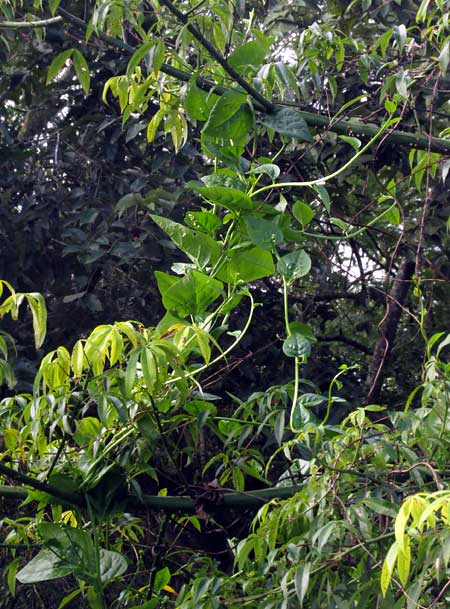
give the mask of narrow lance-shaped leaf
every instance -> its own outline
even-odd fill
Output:
[[[82,53],[78,50],[74,49],[72,57],[73,62],[76,75],[86,95],[89,93],[90,85],[90,74],[88,65],[86,60]]]
[[[72,56],[74,49],[69,49],[64,51],[55,57],[51,63],[48,69],[46,83],[47,85],[60,73],[64,66],[68,58]]]
[[[36,348],[39,349],[42,345],[45,339],[47,323],[47,311],[44,299],[42,295],[38,293],[30,293],[25,295],[26,297],[32,313],[35,342]]]

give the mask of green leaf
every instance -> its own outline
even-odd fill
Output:
[[[103,599],[97,591],[93,586],[89,586],[87,590],[87,598],[89,605],[90,609],[104,609],[104,604]]]
[[[271,163],[267,163],[258,166],[252,170],[252,174],[264,174],[270,177],[273,182],[279,177],[280,173],[280,168],[276,165]]]
[[[299,601],[300,608],[301,606],[302,608],[304,599],[308,589],[310,577],[311,563],[304,563],[297,568],[295,574],[294,581],[296,594]]]
[[[43,296],[39,293],[27,293],[25,295],[31,310],[32,314],[34,334],[36,349],[39,349],[42,345],[45,339],[47,322],[47,312],[45,302]]]
[[[85,358],[83,344],[82,340],[78,340],[75,345],[72,351],[71,360],[71,367],[73,372],[76,377],[80,377],[82,376],[85,363],[88,364],[87,358]]]
[[[49,0],[48,4],[52,16],[55,16],[57,10],[60,3],[60,0]]]
[[[153,142],[156,135],[161,122],[165,115],[165,110],[161,107],[152,117],[148,124],[147,129],[146,136],[148,142]]]
[[[144,58],[148,72],[153,71],[154,73],[158,73],[163,63],[166,50],[164,40],[161,39],[157,39],[145,55]]]
[[[179,281],[179,277],[165,273],[161,271],[155,271],[155,277],[157,281],[158,288],[160,293],[162,297],[168,289]]]
[[[76,430],[73,437],[75,442],[81,447],[89,444],[95,440],[98,436],[101,430],[101,423],[97,418],[93,417],[85,417],[78,422]]]
[[[398,25],[400,26],[395,26],[394,29],[395,38],[400,53],[402,53],[406,41],[407,35],[407,30],[405,25],[403,24]]]
[[[137,375],[137,363],[139,358],[140,352],[137,348],[131,352],[129,357],[127,366],[125,374],[125,383],[124,388],[126,397],[132,397],[132,391],[136,383]]]
[[[411,552],[410,541],[409,537],[405,536],[403,546],[398,548],[397,565],[397,570],[399,578],[403,586],[406,586],[409,576],[411,564]]]
[[[63,564],[58,556],[52,551],[48,549],[42,549],[28,564],[17,573],[17,580],[23,584],[32,584],[59,578],[68,575],[73,572],[73,566],[68,566]]]
[[[381,514],[395,519],[396,513],[396,509],[394,509],[393,504],[383,500],[375,498],[366,498],[361,502],[377,514]]]
[[[292,208],[292,212],[296,220],[301,224],[303,228],[307,226],[311,221],[314,217],[314,212],[309,205],[304,202],[298,199],[294,204]]]
[[[448,40],[444,45],[442,49],[438,59],[440,70],[443,75],[446,73],[450,59],[450,44]]]
[[[102,548],[100,551],[100,578],[102,583],[106,583],[115,578],[121,576],[126,572],[128,565],[125,557],[117,552],[107,550]]]
[[[208,212],[202,211],[197,212],[187,212],[185,218],[185,222],[188,226],[194,230],[198,230],[209,234],[213,237],[217,230],[222,224],[222,220],[212,212]]]
[[[67,59],[71,57],[75,49],[69,49],[64,51],[55,57],[52,61],[48,69],[47,75],[46,84],[47,85],[60,73],[64,66]]]
[[[256,245],[266,250],[272,251],[276,245],[280,244],[284,239],[282,231],[276,223],[254,216],[246,216],[244,219],[250,240]]]
[[[130,59],[127,67],[126,74],[129,79],[134,73],[136,68],[141,62],[149,51],[155,44],[153,40],[151,40],[139,46]]]
[[[8,588],[12,597],[15,597],[16,587],[16,576],[18,567],[22,561],[22,557],[17,557],[8,564],[5,569]]]
[[[324,186],[319,186],[317,185],[312,188],[317,192],[317,193],[321,200],[328,213],[330,212],[331,202],[331,200],[329,194],[327,190]]]
[[[309,357],[311,350],[311,342],[302,334],[294,332],[283,342],[283,351],[287,357]]]
[[[285,427],[285,421],[286,415],[284,409],[283,411],[278,412],[275,420],[274,431],[274,435],[277,442],[280,447],[283,440],[284,431]]]
[[[89,93],[90,85],[90,75],[89,68],[87,62],[85,58],[79,50],[75,49],[74,48],[72,58],[76,75],[86,95]]]
[[[202,187],[194,185],[191,187],[198,192],[211,202],[211,203],[220,205],[234,212],[239,212],[243,211],[247,212],[255,210],[260,204],[253,200],[240,190],[235,188],[230,188],[222,186]]]
[[[188,315],[196,316],[201,313],[204,313],[209,305],[223,294],[223,286],[221,282],[197,271],[193,271],[178,281],[165,291],[163,295],[163,304],[168,311],[174,311],[182,318]]]
[[[215,126],[206,127],[202,130],[201,141],[203,148],[209,148],[211,143],[217,143],[226,146],[230,145],[244,147],[247,142],[249,137],[249,133],[252,129],[254,125],[254,118],[249,106],[241,106],[236,113],[227,120],[219,125]]]
[[[211,237],[204,234],[200,234],[189,228],[173,221],[167,218],[155,215],[150,215],[153,220],[161,229],[165,231],[176,245],[182,251],[196,264],[202,269],[208,264],[214,264],[220,256],[220,245]]]
[[[246,250],[238,250],[237,253],[229,254],[227,261],[221,267],[217,275],[218,278],[225,282],[233,285],[240,281],[249,282],[274,274],[275,270],[272,255],[267,251],[258,247],[254,247]]]
[[[208,93],[200,89],[197,84],[197,75],[194,75],[189,82],[186,95],[184,99],[184,108],[188,118],[192,121],[196,120],[205,121],[207,120],[210,114],[210,110],[209,106],[211,101],[216,104],[217,96]]]
[[[156,595],[170,582],[171,576],[169,568],[166,566],[161,569],[156,573],[153,586],[153,590]]]
[[[286,135],[292,138],[296,138],[308,142],[313,142],[313,138],[305,121],[299,111],[294,109],[285,107],[272,114],[267,114],[262,122],[263,125],[283,135]]]
[[[57,609],[63,609],[66,605],[80,594],[81,594],[82,590],[80,587],[78,587],[66,596],[63,599],[59,604]]]
[[[380,47],[382,56],[384,57],[385,56],[388,45],[393,34],[393,30],[389,29],[382,34],[376,42],[374,46],[374,51],[379,47]]]
[[[227,61],[233,68],[239,72],[244,72],[249,68],[256,70],[263,63],[268,51],[268,45],[263,44],[260,40],[255,40],[250,42],[245,43],[239,47],[228,57]]]
[[[228,90],[221,96],[217,100],[210,112],[208,120],[203,128],[202,132],[206,134],[209,132],[217,133],[214,130],[222,125],[227,121],[235,114],[236,114],[246,100],[246,96],[238,91],[232,90]]]
[[[397,558],[398,550],[398,545],[396,541],[391,546],[387,554],[383,564],[381,575],[381,590],[384,598],[385,596],[390,583]]]
[[[355,137],[348,136],[344,135],[340,135],[339,138],[340,139],[346,143],[350,144],[356,151],[361,147],[361,140]]]
[[[394,207],[388,211],[384,216],[385,221],[386,221],[396,226],[399,226],[401,222],[401,217],[399,209],[396,207]]]
[[[152,394],[159,384],[159,376],[158,369],[163,366],[158,366],[157,353],[150,347],[142,349],[140,356],[140,361],[144,380],[148,391]],[[163,358],[165,360],[164,355]]]
[[[295,280],[308,274],[311,268],[311,260],[308,254],[303,250],[299,249],[285,255],[278,261],[277,268],[278,272],[286,279],[289,284],[295,281]]]

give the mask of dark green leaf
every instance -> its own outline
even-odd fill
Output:
[[[297,221],[303,226],[301,227],[306,227],[311,221],[314,217],[314,212],[309,205],[304,202],[298,199],[294,204],[292,208],[292,212]]]
[[[273,182],[279,177],[280,173],[280,168],[276,165],[271,163],[267,163],[258,166],[254,169],[253,169],[252,173],[257,174],[264,174],[270,177]]]
[[[248,140],[250,132],[254,125],[254,117],[248,106],[242,106],[227,120],[219,125],[211,126],[206,125],[202,131],[201,141],[203,146],[207,146],[210,141],[218,142],[224,145],[244,146]]]
[[[217,277],[226,283],[235,284],[240,281],[249,282],[274,274],[275,270],[272,256],[269,252],[258,247],[254,247],[247,250],[238,250],[237,253],[230,254],[227,261],[220,269]]]
[[[311,266],[311,260],[308,254],[303,250],[299,249],[285,255],[278,261],[277,268],[279,273],[290,283],[301,277],[302,277],[309,273]]]
[[[151,215],[151,217],[169,236],[176,245],[195,263],[202,268],[208,264],[214,264],[217,260],[220,254],[220,246],[213,238],[204,234],[200,234],[189,228],[162,216]]]
[[[262,64],[266,56],[268,49],[268,47],[258,40],[255,40],[244,44],[237,48],[228,58],[228,63],[239,72],[245,72],[248,68],[257,69]]]
[[[264,249],[271,251],[279,244],[283,241],[283,234],[278,225],[273,222],[254,216],[246,216],[244,219],[250,240],[256,245]]]
[[[203,132],[207,134],[214,129],[221,126],[235,114],[236,114],[246,100],[246,96],[238,91],[232,90],[228,90],[221,96],[217,100],[210,112],[208,120],[203,129]]]
[[[283,343],[283,351],[287,357],[309,357],[311,350],[311,344],[309,340],[303,335],[298,333],[292,333]]]
[[[156,573],[153,586],[154,592],[157,595],[163,588],[165,586],[170,582],[171,576],[169,568],[166,566],[161,569]]]
[[[184,102],[184,106],[186,113],[190,120],[195,120],[206,121],[210,114],[210,105],[212,101],[213,105],[217,99],[217,96],[208,93],[200,89],[197,84],[197,76],[195,75],[190,80],[188,85],[187,92]]]
[[[331,202],[331,200],[329,194],[327,190],[324,186],[319,186],[317,185],[313,187],[319,196],[328,213],[330,212]]]
[[[48,549],[42,549],[30,562],[17,573],[17,578],[20,583],[27,584],[32,584],[59,578],[68,575],[73,572],[73,567],[62,564],[60,559],[55,553]]]
[[[102,548],[100,551],[100,578],[103,583],[107,583],[114,578],[119,577],[125,573],[127,569],[127,561],[125,557],[117,552],[107,550]]]
[[[234,212],[238,212],[242,211],[247,212],[255,209],[260,205],[255,201],[254,201],[243,192],[237,189],[220,186],[204,187],[193,186],[194,189],[201,194],[212,203],[220,205]]]
[[[72,58],[76,75],[86,95],[89,93],[90,85],[90,75],[89,68],[87,62],[85,58],[79,50],[75,49],[74,48]]]
[[[221,282],[199,272],[194,270],[183,278],[179,280],[163,293],[163,304],[167,310],[175,311],[182,318],[188,315],[196,316],[200,313],[204,313],[209,305],[223,294],[223,286]]]
[[[48,69],[46,82],[47,86],[60,72],[64,66],[68,58],[72,56],[74,49],[69,49],[64,51],[55,57],[52,61]]]
[[[297,110],[290,108],[283,108],[272,114],[267,114],[262,122],[265,126],[283,135],[286,135],[290,137],[300,139],[307,142],[313,142],[313,138],[305,121],[301,115]]]

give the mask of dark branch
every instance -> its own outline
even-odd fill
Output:
[[[329,336],[324,336],[318,335],[316,337],[319,342],[340,342],[348,345],[368,355],[371,355],[371,350],[363,344],[353,339],[347,337],[341,333],[340,334]]]
[[[31,487],[36,490],[44,492],[60,500],[64,503],[68,503],[72,505],[83,505],[83,500],[81,496],[74,493],[68,492],[57,488],[52,485],[42,482],[26,474],[24,474],[14,469],[0,463],[0,474],[17,481],[23,484]],[[19,490],[23,493],[23,489]]]
[[[343,119],[337,122],[329,117],[301,110],[297,111],[309,126],[316,127],[339,134],[362,136],[373,138],[379,131],[379,125],[368,123],[355,119]],[[425,135],[396,130],[386,134],[384,142],[394,145],[407,145],[414,148],[450,155],[450,141]],[[255,100],[254,105],[257,110],[273,112],[282,104],[268,102],[264,97],[264,103],[259,101],[253,94],[253,92],[260,96],[238,73],[236,81],[246,90],[253,89],[250,93]],[[161,67],[162,72],[182,82],[187,82],[193,77],[192,73],[174,67],[164,62]],[[119,39],[118,39],[99,32],[98,38],[110,46],[122,49],[132,54],[136,51],[136,48]],[[198,77],[196,82],[201,89],[207,91],[214,89],[214,94],[221,95],[230,89],[204,78]],[[64,19],[85,31],[87,26],[84,21],[59,6],[58,12]],[[240,81],[246,83],[244,88]]]

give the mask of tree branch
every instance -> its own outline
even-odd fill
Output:
[[[379,132],[379,125],[368,123],[355,119],[343,119],[336,122],[333,118],[298,109],[298,113],[310,127],[316,127],[339,134],[359,136],[371,138]],[[385,134],[384,144],[399,145],[406,145],[410,147],[450,155],[450,140],[443,139],[421,134],[396,130]],[[257,110],[272,113],[278,108],[287,104],[269,102],[250,86],[240,75],[236,73],[237,77],[236,81],[244,88],[240,81],[245,82],[245,88],[255,100],[254,105]],[[165,63],[160,68],[163,73],[183,82],[187,82],[192,78],[193,74]],[[137,49],[121,40],[98,32],[98,38],[113,47],[119,48],[133,54]],[[199,76],[196,82],[201,89],[207,91],[214,89],[214,93],[222,96],[229,88]],[[84,21],[59,6],[58,12],[64,19],[85,30],[87,26]],[[228,68],[234,71],[227,63]],[[259,97],[265,100],[260,102]]]
[[[403,259],[391,290],[387,297],[386,312],[379,326],[379,337],[374,350],[366,381],[367,395],[366,404],[376,403],[379,399],[382,383],[382,372],[388,360],[394,344],[398,326],[402,312],[402,308],[407,296],[414,271],[414,263],[406,253]]]
[[[188,30],[200,43],[208,52],[223,68],[232,79],[236,82],[255,100],[268,112],[275,112],[276,106],[268,100],[263,96],[240,75],[226,60],[220,51],[206,39],[203,35],[193,24],[189,22],[189,18],[183,13],[169,0],[160,0],[160,4],[164,5],[182,23],[186,26]]]
[[[64,503],[68,503],[72,505],[83,505],[84,502],[81,496],[74,493],[68,492],[57,488],[52,485],[42,482],[26,474],[24,474],[14,469],[0,463],[0,474],[17,481],[34,489],[48,494],[60,500]],[[8,496],[12,496],[11,491]],[[23,489],[19,490],[23,493]]]
[[[236,493],[223,492],[222,500],[216,504],[208,502],[208,511],[219,511],[223,509],[255,509],[273,499],[285,499],[294,495],[300,489],[295,486],[286,486]],[[196,509],[195,500],[187,496],[160,496],[144,495],[141,499],[135,495],[129,495],[127,503],[127,508],[155,510],[170,512],[184,511],[190,513],[195,513]],[[61,494],[65,496],[64,502],[80,505],[81,497],[73,495],[77,502],[67,500],[67,496],[72,496],[72,493],[66,493],[21,474],[27,481],[21,479],[23,483],[43,491],[57,498],[62,498]],[[22,487],[16,487],[4,485],[0,485],[0,497],[23,500],[29,492]],[[8,476],[13,477],[8,467]],[[14,469],[15,474],[19,474]]]
[[[316,337],[319,342],[340,342],[348,345],[368,355],[371,355],[371,350],[363,344],[353,339],[347,337],[341,333],[340,334],[329,336],[324,336],[318,335]]]
[[[0,21],[0,29],[14,29],[37,28],[41,28],[49,26],[54,24],[63,22],[63,18],[60,16],[56,16],[45,20],[33,21]]]

